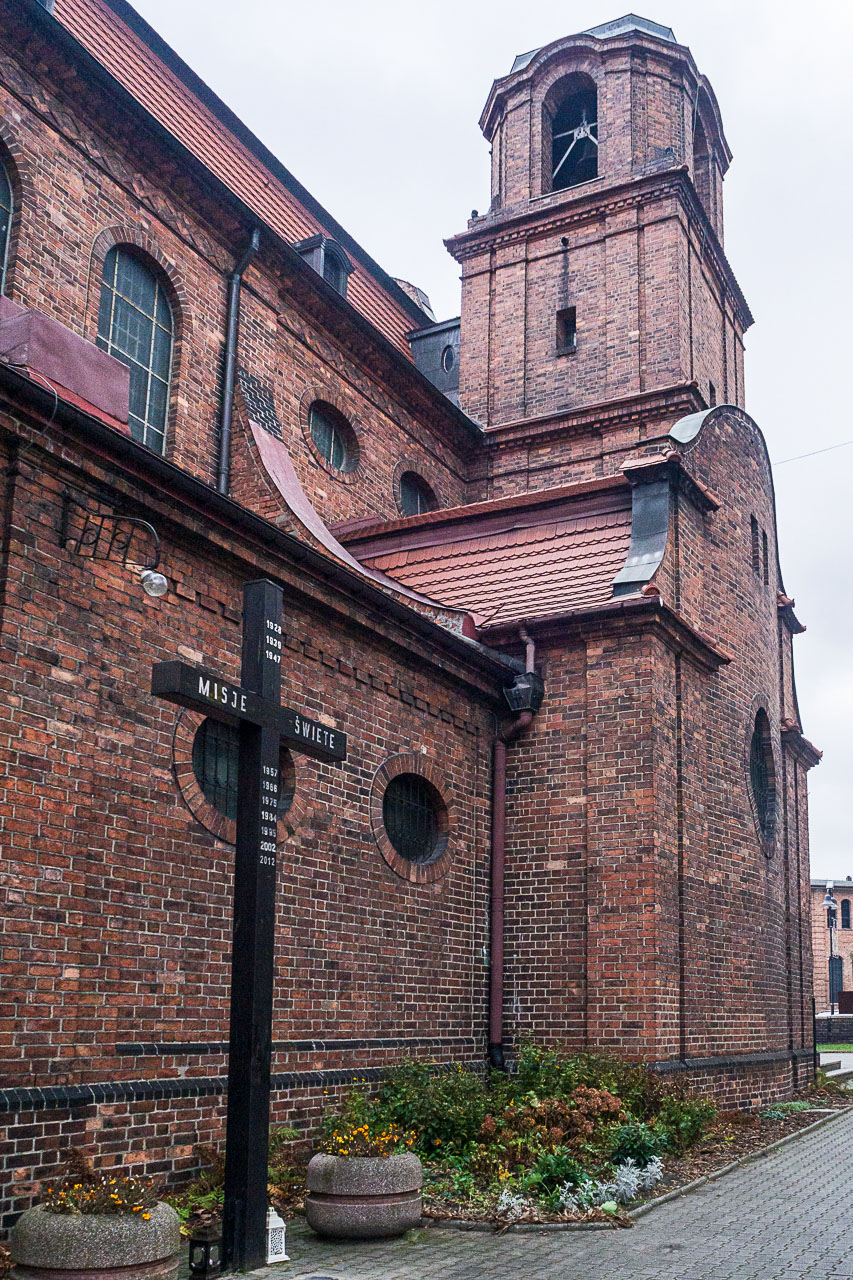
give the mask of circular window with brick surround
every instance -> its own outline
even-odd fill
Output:
[[[183,800],[199,823],[221,840],[233,844],[236,838],[236,818],[238,795],[237,775],[239,736],[238,729],[188,710],[183,710],[176,724],[173,745],[174,771]],[[306,813],[305,799],[297,793],[295,764],[290,752],[283,746],[280,753],[280,768],[278,818],[278,841],[284,841],[297,829]]]
[[[422,754],[412,752],[394,756],[382,765],[375,776],[371,796],[371,819],[375,839],[384,860],[398,875],[415,883],[429,883],[444,875],[452,858],[453,800],[447,780],[438,768]]]
[[[753,814],[765,853],[770,857],[775,845],[777,819],[777,800],[776,773],[770,722],[766,710],[760,706],[755,714],[749,742],[749,790]]]
[[[206,801],[227,818],[236,821],[238,805],[239,732],[236,727],[207,717],[202,721],[195,733],[192,750],[193,773]],[[285,747],[280,751],[280,771],[278,805],[278,820],[285,816],[293,800],[295,788],[295,771],[291,755]]]
[[[308,416],[309,436],[315,452],[326,468],[332,472],[346,474],[355,470],[359,460],[358,440],[351,425],[341,412],[330,404],[317,400],[310,407]]]

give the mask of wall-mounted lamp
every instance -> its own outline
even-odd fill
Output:
[[[154,526],[140,518],[117,513],[92,512],[80,501],[65,492],[63,500],[60,534],[60,544],[75,554],[89,558],[116,562],[139,574],[141,586],[149,597],[162,597],[169,589],[168,578],[158,570],[160,558],[160,538]],[[143,563],[138,562],[139,551],[145,554],[144,547],[139,547],[138,534],[149,542],[150,550]],[[136,548],[136,554],[131,559],[131,552]]]
[[[544,697],[544,682],[536,672],[528,671],[516,675],[513,685],[504,687],[503,692],[510,709],[516,712],[520,712],[529,710],[535,712],[539,710]]]
[[[139,570],[140,581],[144,591],[151,597],[161,597],[166,594],[169,588],[168,579],[161,572],[149,567]]]

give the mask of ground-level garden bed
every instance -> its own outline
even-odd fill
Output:
[[[525,1223],[596,1223],[631,1226],[630,1211],[651,1199],[702,1178],[819,1120],[829,1110],[850,1105],[851,1096],[830,1085],[760,1111],[720,1111],[712,1097],[694,1095],[641,1066],[606,1054],[573,1054],[531,1045],[523,1045],[513,1072],[483,1074],[458,1066],[448,1069],[432,1063],[405,1062],[390,1072],[372,1097],[354,1086],[337,1111],[327,1114],[317,1146],[338,1158],[384,1156],[401,1149],[416,1153],[423,1163],[423,1212],[425,1224],[470,1223],[502,1230]],[[273,1133],[270,1173],[270,1199],[285,1218],[304,1212],[304,1137],[288,1129]],[[222,1196],[222,1159],[209,1149],[206,1174],[171,1201],[188,1226],[219,1213]]]

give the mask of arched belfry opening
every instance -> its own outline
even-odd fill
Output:
[[[583,73],[573,73],[554,86],[545,102],[543,114],[544,156],[545,167],[543,191],[556,191],[570,188],[598,177],[598,113],[597,88],[591,77]]]

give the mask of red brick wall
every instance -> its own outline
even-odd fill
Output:
[[[350,732],[351,756],[341,770],[298,759],[291,833],[282,844],[276,957],[275,1114],[310,1126],[342,1074],[373,1075],[405,1053],[482,1062],[486,1017],[491,743],[503,708],[496,669],[310,557],[308,547],[282,541],[291,518],[248,445],[238,396],[233,496],[270,523],[256,526],[155,466],[142,449],[123,458],[88,427],[10,409],[0,414],[5,483],[0,568],[0,809],[7,911],[0,967],[0,1088],[99,1089],[93,1094],[4,1097],[20,1113],[0,1147],[7,1213],[21,1208],[71,1137],[115,1160],[178,1176],[192,1167],[192,1138],[221,1134],[227,1012],[231,849],[192,812],[186,762],[187,723],[147,693],[151,662],[176,655],[237,674],[241,584],[267,574],[286,588],[284,698]],[[777,620],[774,515],[765,451],[749,419],[715,417],[684,464],[723,500],[719,512],[701,515],[686,489],[673,501],[667,553],[657,577],[665,607],[683,614],[683,626],[649,610],[537,634],[548,698],[527,735],[509,749],[506,1018],[509,1035],[607,1045],[691,1072],[735,1100],[784,1093],[793,1083],[791,1053],[809,1044],[808,847],[804,763],[779,741],[781,720],[795,715],[789,633]],[[242,291],[240,362],[269,387],[298,479],[327,522],[396,514],[392,477],[408,458],[448,505],[607,474],[708,398],[707,379],[736,403],[743,395],[741,328],[713,240],[703,241],[687,179],[649,176],[645,144],[683,146],[684,117],[650,75],[631,89],[629,128],[622,68],[607,92],[609,167],[592,194],[544,199],[540,216],[504,239],[494,218],[464,247],[462,362],[465,403],[492,430],[479,452],[462,422],[360,319],[266,237]],[[206,485],[214,479],[226,278],[250,228],[190,165],[179,173],[162,142],[49,50],[11,11],[0,54],[3,125],[21,205],[11,249],[11,295],[94,337],[99,261],[121,239],[152,255],[171,281],[179,328],[167,458]],[[452,815],[449,867],[427,884],[398,876],[384,859],[372,823],[383,763],[406,752],[423,759],[441,781]],[[161,532],[170,593],[158,602],[143,595],[133,574],[59,546],[62,492],[93,508],[150,518]],[[780,791],[780,826],[771,858],[761,852],[747,790],[746,755],[756,696],[770,714]],[[316,396],[339,406],[360,436],[361,468],[342,480],[321,466],[306,437],[307,408]],[[578,354],[555,358],[553,323],[564,263],[579,304]],[[766,586],[749,565],[749,513],[768,531],[773,559]],[[620,174],[645,183],[643,199],[605,205],[604,187]],[[718,672],[691,626],[734,657]],[[525,161],[506,146],[507,182],[522,182]],[[169,1098],[149,1098],[153,1081],[168,1081]],[[758,1062],[727,1061],[753,1050]]]
[[[492,693],[451,662],[442,673],[411,638],[409,657],[351,604],[311,582],[287,563],[230,542],[161,495],[151,513],[161,527],[172,509],[162,565],[175,590],[152,601],[122,567],[79,558],[59,547],[57,517],[63,488],[94,504],[94,487],[123,482],[112,468],[54,459],[36,441],[21,459],[8,514],[14,534],[8,553],[2,642],[16,657],[2,674],[2,785],[0,812],[6,855],[7,898],[0,1021],[4,1086],[75,1085],[172,1076],[178,1064],[190,1075],[222,1076],[223,1055],[120,1055],[116,1045],[175,1041],[206,1044],[227,1040],[231,849],[197,824],[176,784],[173,736],[180,709],[156,702],[148,691],[151,662],[181,655],[235,676],[239,663],[241,582],[269,572],[285,583],[283,700],[317,717],[330,715],[350,736],[350,758],[340,769],[298,757],[295,765],[300,824],[280,852],[274,1040],[375,1040],[378,1048],[279,1054],[274,1072],[360,1068],[410,1051],[470,1058],[481,1051],[484,1024],[487,858]],[[436,768],[452,811],[450,867],[427,887],[401,879],[382,860],[371,831],[369,801],[378,767],[401,752],[412,752]],[[162,1133],[137,1128],[138,1108],[121,1107],[123,1133],[160,1168]],[[10,1168],[29,1167],[32,1132],[18,1128],[9,1135]],[[52,1110],[41,1115],[53,1137],[59,1124]],[[169,1156],[170,1170],[186,1167],[185,1152]],[[120,1152],[119,1133],[104,1155]]]

